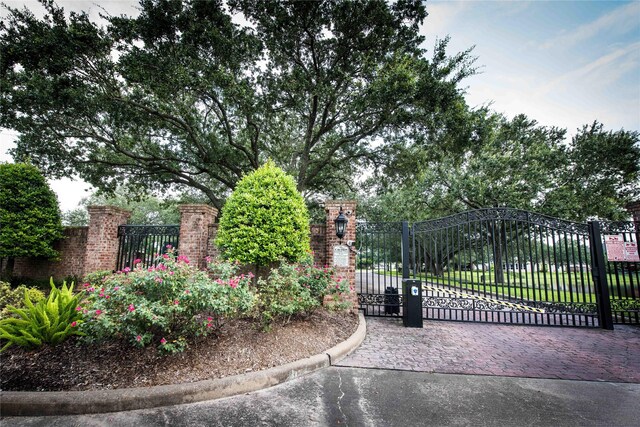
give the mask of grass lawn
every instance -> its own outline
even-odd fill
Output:
[[[526,300],[554,302],[581,302],[596,303],[596,296],[594,292],[590,273],[584,272],[571,273],[513,272],[504,272],[504,283],[500,284],[492,283],[494,278],[493,271],[456,271],[446,272],[441,276],[436,276],[431,274],[419,273],[416,278],[430,283],[453,288],[457,290],[474,292],[483,296],[521,299]],[[638,286],[634,277],[618,275],[618,282],[608,278],[612,291],[616,289],[618,283],[623,287]],[[376,274],[387,275],[396,275],[393,272],[378,270]]]

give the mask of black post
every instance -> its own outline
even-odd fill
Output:
[[[409,266],[410,262],[409,236],[409,226],[407,221],[403,221],[402,224],[402,275],[403,279],[408,279],[410,276],[410,270]]]
[[[422,288],[420,280],[408,279],[403,279],[403,325],[406,327],[423,328],[422,307]]]
[[[596,299],[598,310],[598,314],[601,328],[610,330],[614,330],[609,291],[606,276],[604,254],[600,229],[600,225],[598,221],[589,221],[588,226],[592,260],[592,275],[596,291]]]

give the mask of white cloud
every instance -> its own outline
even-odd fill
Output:
[[[452,25],[460,15],[472,7],[472,2],[427,2],[426,7],[428,15],[422,27],[421,32],[423,34],[436,35],[441,38],[450,32]]]
[[[624,73],[638,68],[638,64],[640,57],[640,42],[618,48],[613,51],[601,56],[585,65],[579,68],[570,71],[556,78],[544,86],[540,88],[542,93],[549,93],[557,89],[570,83],[575,85],[577,81],[582,85],[595,85],[599,87],[605,87],[612,84]]]
[[[637,28],[640,22],[640,2],[635,1],[628,4],[621,6],[591,22],[582,25],[574,29],[566,31],[562,34],[547,41],[540,46],[544,49],[555,49],[562,48],[566,49],[596,36],[602,32],[623,34],[635,28]]]

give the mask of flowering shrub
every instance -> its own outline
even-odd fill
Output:
[[[285,324],[289,322],[292,316],[299,315],[310,314],[314,309],[320,305],[320,301],[313,296],[309,288],[304,286],[300,282],[300,275],[295,265],[288,264],[283,262],[278,268],[272,270],[267,280],[260,278],[258,281],[258,310],[260,319],[263,325],[264,329],[268,329],[273,321],[282,320]]]
[[[349,294],[349,290],[354,291],[353,287],[350,289],[348,280],[343,278],[339,278],[335,281],[328,287],[326,294],[327,295],[331,296],[331,302],[327,307],[336,310],[342,310],[347,309],[352,307],[352,303],[345,298]]]
[[[217,331],[225,319],[247,313],[254,305],[254,295],[249,289],[250,278],[246,276],[211,279],[206,272],[191,266],[187,257],[177,255],[170,247],[166,254],[159,255],[155,267],[143,268],[140,262],[134,262],[134,269],[113,274],[101,280],[98,285],[85,283],[85,289],[90,298],[90,304],[76,308],[85,314],[86,321],[82,327],[91,341],[112,338],[128,339],[137,346],[157,345],[161,351],[170,352],[183,351],[189,338]]]
[[[321,304],[328,292],[335,287],[335,274],[334,270],[326,266],[322,268],[314,265],[312,259],[308,259],[301,262],[296,269],[299,275],[299,283],[310,291],[312,297],[316,299]]]

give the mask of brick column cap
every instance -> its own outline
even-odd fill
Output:
[[[357,200],[328,200],[324,202],[325,208],[331,206],[337,206],[344,205],[342,206],[349,205],[353,205],[357,204]]]
[[[219,210],[209,205],[203,204],[187,204],[185,205],[180,205],[179,208],[180,213],[198,213],[202,212],[205,213],[209,213],[214,216],[216,216]]]
[[[100,213],[115,213],[125,215],[130,218],[132,211],[119,207],[106,205],[107,206],[88,206],[87,209],[90,214],[93,212],[97,214]]]

